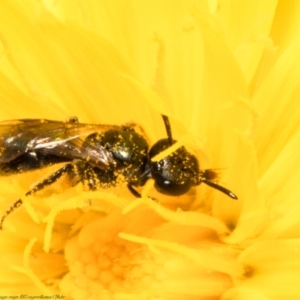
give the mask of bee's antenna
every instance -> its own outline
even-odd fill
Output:
[[[235,200],[238,200],[238,198],[234,193],[227,189],[222,186],[219,185],[215,183],[205,179],[202,179],[202,182],[210,186],[211,187],[216,189],[222,192],[228,196]]]
[[[165,125],[166,132],[168,137],[168,139],[170,146],[173,145],[173,141],[172,134],[171,126],[169,120],[169,119],[166,115],[162,115],[163,120]]]

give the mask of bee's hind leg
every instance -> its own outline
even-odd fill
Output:
[[[74,169],[74,165],[72,163],[68,163],[45,179],[37,184],[29,191],[24,195],[28,196],[31,195],[41,190],[57,181],[60,177],[67,173],[72,173]],[[3,223],[7,216],[13,212],[16,209],[21,206],[23,202],[22,199],[19,199],[5,212],[0,221],[0,230],[2,230]]]
[[[24,195],[28,196],[35,193],[36,192],[41,190],[57,181],[60,178],[65,174],[68,173],[68,174],[73,172],[74,168],[74,166],[72,163],[68,163],[61,168],[56,171],[48,177],[34,186],[34,187],[29,191]]]

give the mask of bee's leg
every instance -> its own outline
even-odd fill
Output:
[[[131,195],[133,195],[138,198],[141,198],[141,194],[132,186],[134,185],[128,184],[127,185],[128,190],[133,194]]]
[[[0,230],[4,229],[3,228],[3,223],[7,216],[11,213],[16,209],[22,205],[23,201],[20,199],[16,201],[9,209],[9,210],[6,211],[2,217],[0,223]]]
[[[139,177],[139,182],[136,183],[136,185],[140,186],[144,186],[148,180],[150,177],[151,179],[151,170],[150,166],[146,166],[145,170],[144,171]],[[131,195],[133,195],[138,198],[141,198],[141,193],[138,192],[133,184],[129,182],[127,185],[128,190],[133,194]]]
[[[84,169],[83,167],[80,173],[81,173],[81,179],[84,186],[86,188],[89,190],[94,191],[101,185],[100,181],[93,167],[91,167],[88,165],[84,165]],[[81,167],[80,165],[79,167]]]
[[[39,183],[35,185],[32,189],[25,194],[27,196],[28,196],[36,192],[41,190],[57,181],[60,177],[66,173],[71,173],[74,169],[74,167],[72,163],[68,163],[61,168],[56,171],[56,172],[52,174],[48,177]]]
[[[140,193],[135,189],[133,185],[129,184],[127,184],[127,187],[132,194],[137,198],[141,198],[142,197],[141,193]],[[156,202],[159,202],[154,198],[150,197],[150,199]]]
[[[89,190],[94,191],[100,188],[104,188],[103,189],[111,187],[116,185],[116,182],[117,176],[114,171],[110,170],[103,170],[99,168],[95,167],[92,166],[87,163],[79,163],[75,166],[77,166],[77,171],[79,175],[78,177],[85,189]]]
[[[69,163],[64,166],[48,177],[36,185],[24,195],[28,196],[35,193],[35,192],[39,191],[52,184],[60,178],[63,174],[72,172],[74,168],[73,164]],[[8,215],[12,213],[15,209],[22,205],[23,202],[22,199],[19,199],[5,212],[0,221],[0,229],[1,231],[2,227],[4,221]]]

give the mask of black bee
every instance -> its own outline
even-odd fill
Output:
[[[155,156],[175,143],[172,137],[171,128],[168,117],[162,115],[167,133],[167,138],[157,141],[150,149],[143,133],[138,131],[135,125],[116,126],[112,125],[96,125],[79,123],[76,117],[65,122],[39,119],[26,119],[0,122],[0,175],[11,175],[42,168],[55,164],[66,162],[63,166],[54,173],[37,184],[26,193],[27,196],[33,194],[58,180],[62,175],[67,174],[73,186],[81,181],[86,189],[95,190],[100,187],[104,188],[117,185],[121,181],[126,182],[128,188],[133,195],[137,197],[141,196],[136,188],[144,185],[149,178],[154,178],[155,188],[161,193],[173,196],[183,195],[189,191],[191,187],[204,183],[224,193],[233,199],[237,199],[237,195],[212,181],[217,180],[217,175],[212,169],[200,170],[197,158],[182,147],[160,160],[155,162],[150,160]],[[5,213],[0,222],[0,229],[7,215],[22,204],[22,200],[18,199]]]

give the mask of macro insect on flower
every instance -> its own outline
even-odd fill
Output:
[[[136,187],[143,186],[149,178],[154,178],[155,188],[161,193],[172,196],[178,196],[187,193],[191,187],[204,183],[224,193],[233,199],[237,199],[236,195],[227,189],[213,182],[218,176],[212,169],[200,170],[197,158],[182,147],[159,161],[152,161],[151,159],[174,144],[171,128],[168,117],[162,115],[168,137],[156,142],[150,149],[146,140],[137,130],[133,124],[125,126],[83,124],[78,122],[77,118],[71,118],[66,122],[38,119],[28,119],[0,122],[0,146],[2,150],[0,158],[0,175],[9,175],[46,167],[55,164],[65,162],[66,164],[51,175],[40,182],[27,192],[26,196],[33,194],[52,184],[65,174],[69,176],[72,185],[82,182],[86,189],[95,190],[100,187],[104,188],[115,185],[119,182],[120,178],[127,183],[127,187],[136,198],[141,196]],[[22,199],[18,199],[7,211],[0,221],[0,229],[7,215],[22,204]]]

